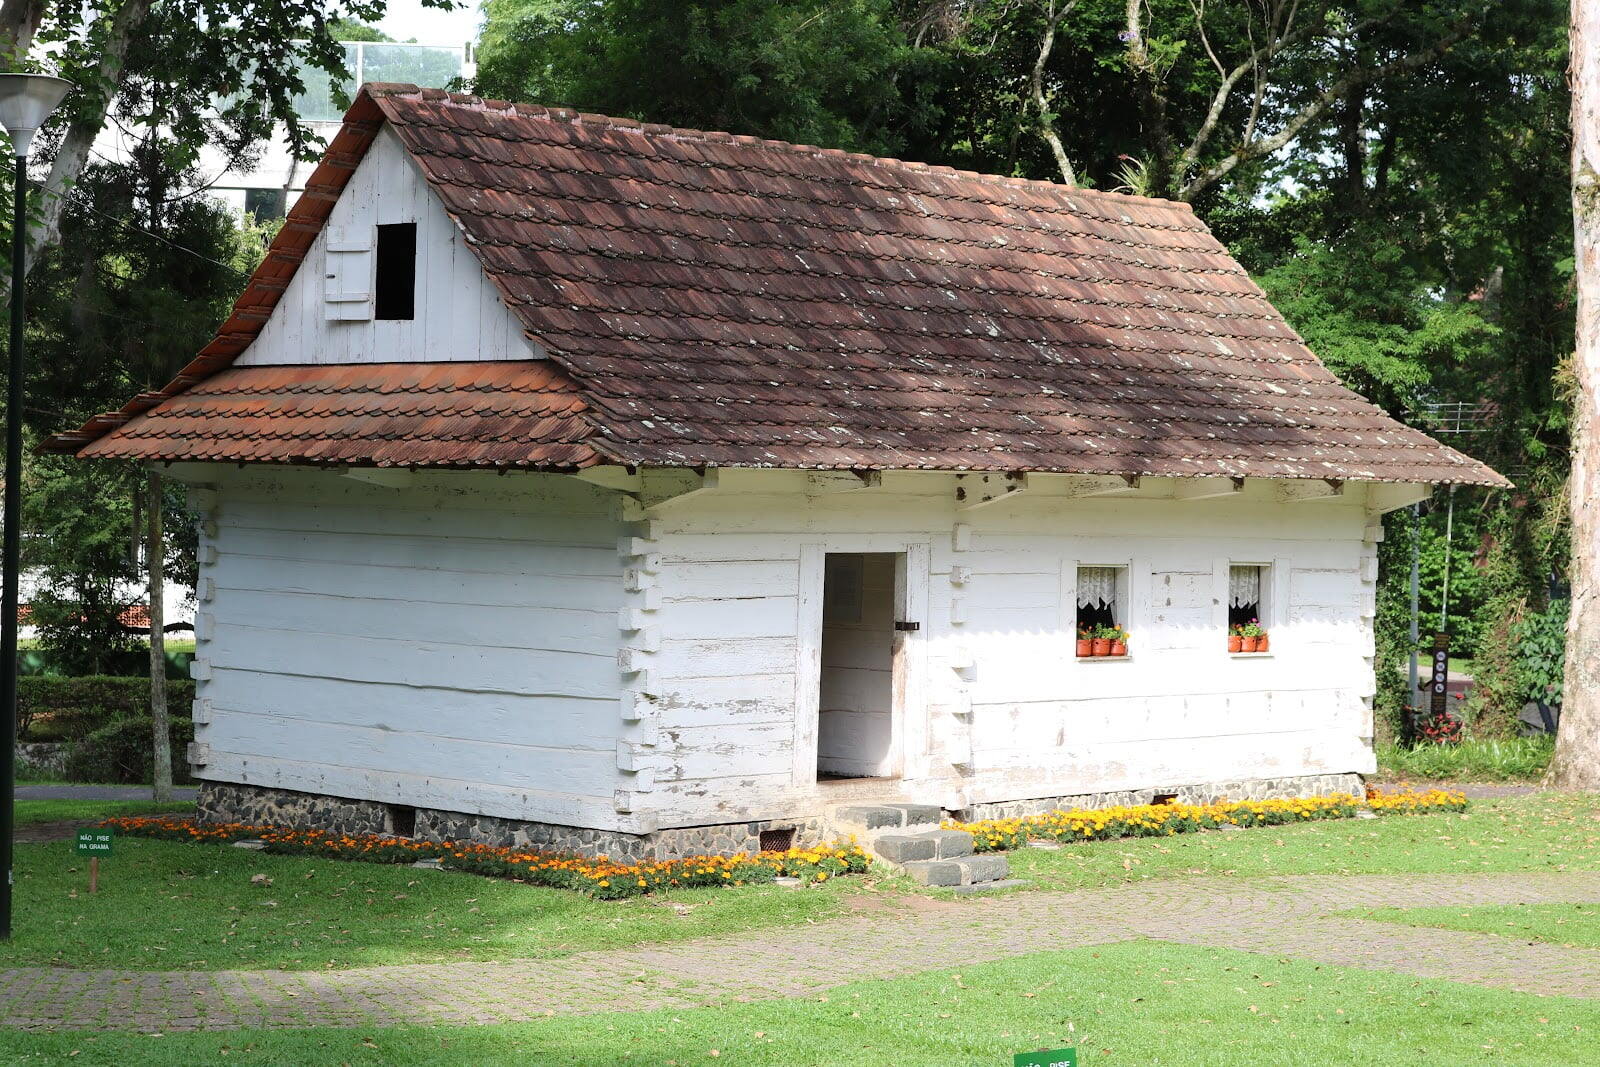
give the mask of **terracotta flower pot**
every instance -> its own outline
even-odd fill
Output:
[[[1106,656],[1110,654],[1112,642],[1109,639],[1097,638],[1092,641],[1092,655],[1099,657]]]
[[[1269,636],[1264,634],[1257,639],[1257,646],[1256,650],[1259,652],[1265,652],[1269,651]]]
[[[1076,655],[1079,657],[1089,657],[1093,655],[1093,645],[1094,643],[1092,639],[1080,639],[1076,641]]]
[[[1243,638],[1238,635],[1229,635],[1227,639],[1227,649],[1229,653],[1237,653],[1242,650],[1243,642]]]
[[[1128,652],[1126,643],[1121,641],[1114,641],[1111,643],[1110,656],[1126,656]]]
[[[1255,637],[1247,636],[1242,639],[1242,651],[1248,653],[1258,652],[1258,648],[1259,638]]]

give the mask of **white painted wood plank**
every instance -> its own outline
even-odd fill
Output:
[[[458,231],[392,132],[384,129],[357,168],[264,329],[236,363],[243,365],[525,359],[536,357],[536,350],[525,341],[519,324],[488,281],[476,256],[462,245]],[[330,239],[341,227],[347,235],[382,223],[417,222],[417,282],[415,316],[411,321],[371,321],[369,308],[366,321],[326,322],[323,297]],[[371,253],[335,253],[334,260],[365,259],[364,273],[371,274]]]
[[[511,744],[609,751],[619,733],[609,700],[470,691],[461,689],[358,682],[220,667],[214,674],[209,702],[214,711],[273,714],[288,718],[461,739],[503,739]]]

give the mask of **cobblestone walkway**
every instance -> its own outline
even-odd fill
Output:
[[[1555,995],[1600,999],[1600,953],[1491,935],[1405,927],[1335,915],[1366,907],[1600,902],[1600,877],[1593,873],[1434,876],[1290,877],[1247,882],[1175,881],[1064,893],[1030,893],[957,901],[919,901],[901,911],[891,906],[823,923],[659,946],[582,953],[557,959],[391,966],[328,972],[257,971],[157,972],[23,968],[0,971],[0,1025],[25,1028],[162,1030],[499,1023],[548,1015],[695,1007],[713,1003],[812,995],[845,982],[901,976],[1038,952],[1149,937]]]

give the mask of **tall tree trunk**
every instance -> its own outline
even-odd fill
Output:
[[[167,702],[166,663],[164,636],[164,585],[163,494],[161,476],[153,469],[148,473],[146,506],[147,560],[149,597],[150,649],[150,698],[153,750],[153,799],[159,802],[171,800],[173,784],[170,725]]]
[[[76,185],[88,161],[93,143],[105,127],[107,114],[124,77],[127,54],[133,41],[140,33],[151,10],[153,0],[126,0],[111,21],[92,82],[79,102],[62,142],[52,162],[51,172],[44,186],[38,214],[30,225],[27,264],[28,270],[41,250],[55,246],[60,241],[60,227],[69,190]]]
[[[1572,92],[1572,191],[1578,307],[1574,364],[1578,385],[1575,403],[1570,483],[1572,599],[1567,633],[1563,706],[1555,753],[1545,781],[1556,788],[1600,790],[1600,600],[1596,596],[1600,564],[1600,340],[1600,0],[1573,0],[1569,76]]]

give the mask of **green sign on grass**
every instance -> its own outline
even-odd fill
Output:
[[[86,828],[77,831],[75,839],[75,851],[80,854],[87,854],[93,856],[110,856],[113,852],[114,830],[110,828]]]
[[[1031,1052],[1020,1052],[1015,1054],[1013,1067],[1077,1067],[1078,1061],[1075,1047],[1055,1050]]]

